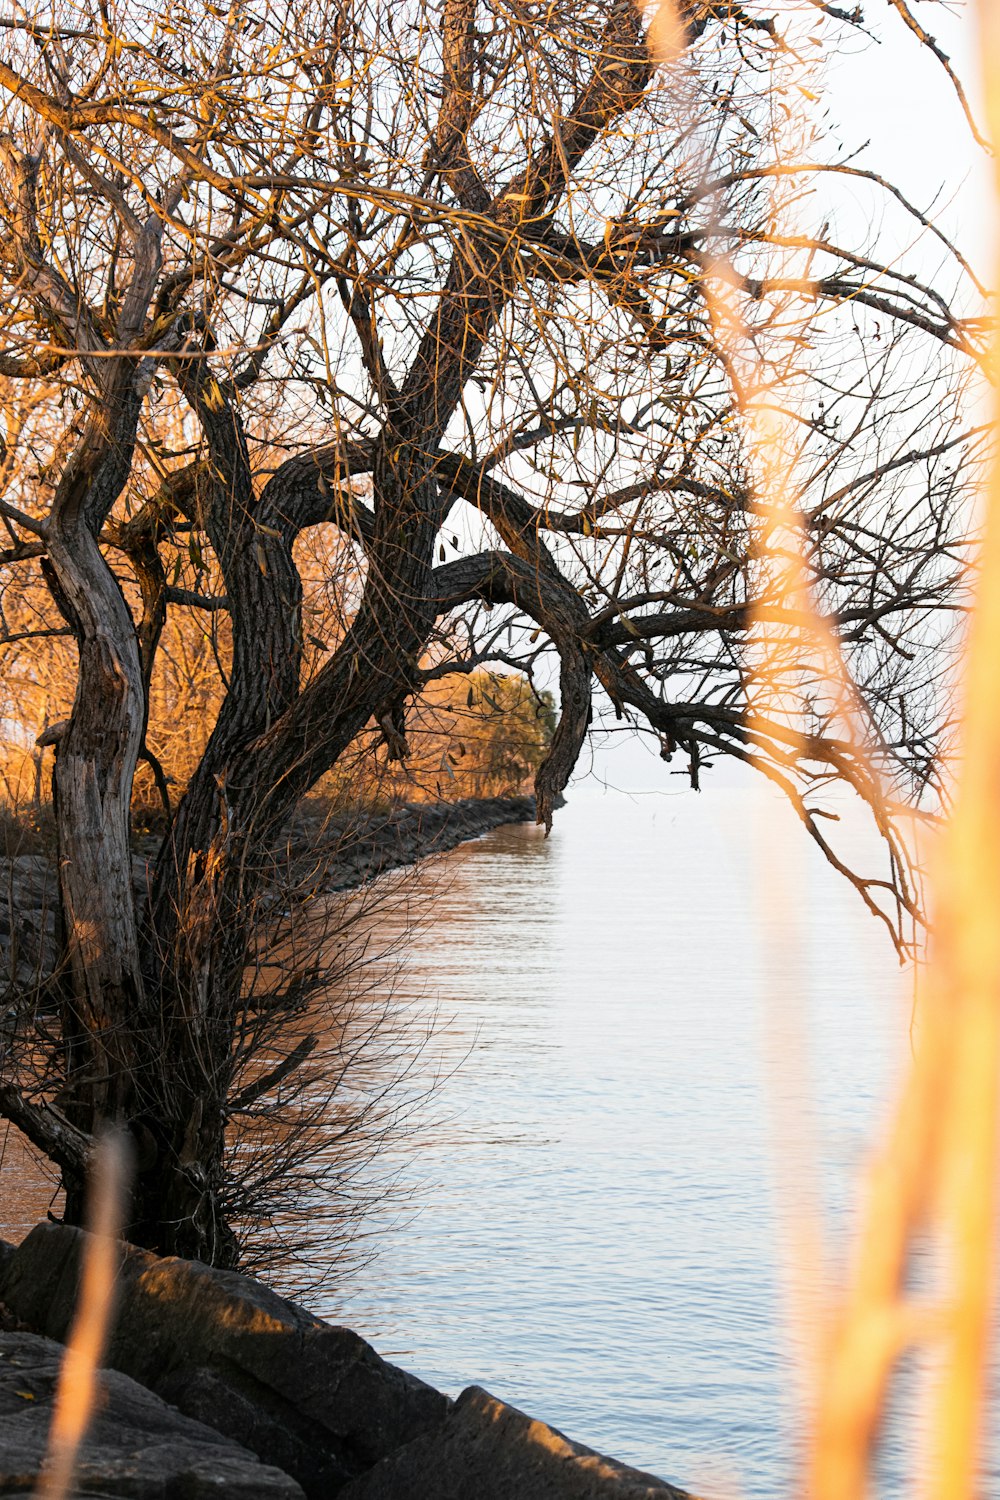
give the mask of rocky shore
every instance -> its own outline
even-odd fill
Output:
[[[596,1453],[472,1385],[454,1400],[383,1359],[358,1334],[323,1322],[250,1278],[121,1246],[116,1315],[109,1338],[96,1417],[82,1449],[76,1493],[112,1500],[334,1500],[692,1500],[673,1485]],[[43,1222],[18,1247],[0,1246],[0,1495],[32,1494],[45,1453],[58,1368],[76,1309],[81,1263],[88,1237],[80,1230]]]
[[[286,849],[300,877],[308,860],[323,864],[323,889],[331,891],[355,888],[389,870],[415,864],[421,859],[444,852],[504,825],[535,822],[535,800],[533,796],[478,798],[436,803],[405,803],[387,812],[330,817],[306,804],[295,817],[287,832]]]
[[[108,1342],[97,1410],[80,1456],[75,1493],[103,1500],[373,1500],[691,1500],[671,1484],[600,1455],[473,1385],[454,1400],[385,1360],[355,1332],[323,1322],[251,1278],[121,1246],[116,1317]],[[0,1242],[0,1495],[33,1495],[45,1456],[59,1371],[75,1313],[86,1234],[48,1221],[37,1226],[17,1248]],[[532,798],[406,805],[381,814],[337,819],[314,807],[298,815],[275,854],[276,894],[292,879],[314,894],[357,887],[385,872],[446,850],[503,824],[533,820]],[[54,868],[45,855],[19,855],[0,862],[0,944],[10,969],[31,979],[53,964],[57,904]],[[140,847],[135,854],[135,884],[147,882],[153,849]]]
[[[446,851],[503,825],[535,821],[535,802],[532,796],[463,799],[455,802],[403,804],[382,812],[331,813],[319,802],[306,802],[292,820],[275,854],[276,867],[286,879],[316,895],[355,888],[388,871]],[[24,853],[0,858],[0,1000],[12,987],[27,988],[52,971],[56,954],[57,885],[54,858],[46,853]],[[145,890],[159,841],[148,838],[138,842],[133,860],[133,877],[137,890]]]

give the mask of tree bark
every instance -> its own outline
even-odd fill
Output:
[[[112,384],[105,407],[95,415],[58,488],[49,524],[48,561],[79,646],[79,674],[72,716],[57,743],[53,781],[57,831],[59,886],[69,972],[63,1004],[67,1116],[75,1127],[93,1135],[106,1123],[128,1123],[143,1082],[144,1060],[131,1041],[143,998],[129,836],[132,783],[144,732],[145,704],[139,647],[131,615],[120,588],[97,543],[93,519],[110,509],[129,471],[140,402],[130,370]],[[67,1218],[80,1222],[83,1183],[70,1175],[66,1178]]]

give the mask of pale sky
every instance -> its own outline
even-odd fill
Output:
[[[848,154],[860,150],[852,164],[878,172],[901,190],[917,208],[936,220],[988,284],[993,257],[993,195],[989,160],[970,134],[961,105],[941,65],[907,30],[899,17],[885,0],[865,7],[867,24],[881,41],[868,42],[860,35],[845,54],[826,64],[814,87],[822,94],[818,108],[828,112],[832,137]],[[653,742],[614,732],[610,737],[599,736],[581,758],[573,796],[597,789],[601,783],[632,792],[678,792],[686,783],[682,777],[669,774],[687,764],[680,752],[669,766],[660,761]],[[981,130],[986,128],[981,108],[974,8],[965,5],[950,10],[936,0],[914,0],[913,8],[925,30],[938,41],[962,83]],[[708,786],[756,783],[757,777],[741,765],[717,760],[705,779]],[[858,235],[866,234],[871,198],[864,186],[857,189]],[[843,244],[847,225],[841,212],[839,238]]]
[[[871,142],[857,163],[881,172],[925,212],[939,195],[941,226],[954,237],[981,277],[988,280],[991,257],[992,197],[989,161],[971,136],[960,105],[941,66],[906,29],[887,3],[866,10],[876,34],[886,39],[879,45],[857,43],[853,53],[828,64],[820,82],[840,143],[849,151]],[[943,4],[917,0],[913,8],[926,31],[936,38],[963,84],[981,129],[986,127],[981,106],[974,8],[963,5],[950,12]]]

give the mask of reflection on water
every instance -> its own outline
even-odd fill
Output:
[[[60,1212],[61,1199],[56,1182],[18,1132],[6,1122],[0,1121],[0,1238],[16,1244],[51,1210]]]
[[[430,922],[411,937],[398,1002],[438,1010],[438,1029],[425,1065],[453,1071],[434,1100],[439,1123],[394,1149],[412,1196],[412,1216],[380,1237],[375,1263],[323,1298],[318,1311],[356,1327],[387,1354],[453,1394],[473,1380],[594,1446],[705,1493],[772,1496],[791,1487],[798,1432],[796,1364],[786,1328],[779,1204],[790,1204],[775,1171],[790,1154],[774,1129],[810,1102],[819,1160],[813,1186],[831,1223],[835,1264],[844,1251],[849,1211],[866,1142],[889,1102],[895,1066],[908,1040],[909,995],[887,941],[852,891],[816,855],[784,807],[736,790],[630,799],[577,792],[548,841],[530,826],[501,830],[448,856]],[[765,990],[761,930],[768,903],[758,884],[787,857],[802,860],[793,884],[809,916],[801,971],[786,963]],[[880,1462],[879,1495],[902,1495],[907,1463],[891,1434]],[[811,1075],[791,1042],[800,1018],[809,1032]],[[774,1084],[785,1101],[783,1112],[772,1109]]]

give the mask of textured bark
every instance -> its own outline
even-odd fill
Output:
[[[131,874],[130,807],[133,778],[144,731],[146,705],[137,635],[123,594],[98,546],[94,531],[119,493],[129,470],[139,405],[130,369],[112,383],[104,409],[95,416],[57,491],[49,526],[48,558],[79,646],[79,679],[72,715],[56,746],[54,793],[57,819],[60,893],[69,970],[63,1013],[68,1118],[79,1129],[93,1134],[104,1122],[126,1122],[134,1112],[135,1089],[142,1086],[142,1060],[131,1044],[130,1033],[142,1008],[142,984]],[[67,1177],[67,1216],[76,1220],[82,1211],[80,1180]]]

